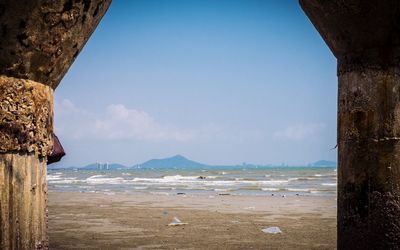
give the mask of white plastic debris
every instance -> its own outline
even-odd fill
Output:
[[[282,233],[282,232],[279,227],[270,227],[262,229],[262,232],[272,234],[277,234]]]
[[[172,222],[167,225],[170,226],[175,226],[186,225],[189,223],[185,223],[181,222],[181,220],[176,217],[174,217]]]
[[[256,208],[253,206],[249,206],[251,207],[245,207],[242,209],[249,210],[253,210]]]

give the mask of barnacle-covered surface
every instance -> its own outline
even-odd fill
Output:
[[[27,79],[43,83],[55,89],[81,50],[109,7],[112,0],[19,0],[0,0],[0,75],[12,76],[18,78]]]
[[[4,76],[0,76],[0,152],[22,151],[23,152],[34,152],[42,156],[46,156],[51,153],[52,147],[53,115],[53,90],[48,86],[33,81]]]

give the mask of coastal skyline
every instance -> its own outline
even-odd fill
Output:
[[[167,1],[115,1],[92,37],[63,80],[56,92],[55,130],[68,154],[58,165],[79,165],[99,161],[117,162],[127,165],[153,158],[163,158],[180,153],[196,161],[225,165],[249,162],[256,164],[305,164],[319,159],[336,160],[336,60],[295,1]]]
[[[51,165],[48,168],[53,170],[60,169],[67,169],[96,170],[118,170],[139,168],[156,169],[208,169],[229,168],[233,168],[242,167],[249,168],[282,167],[332,167],[337,168],[337,161],[332,161],[320,160],[302,165],[289,165],[285,163],[277,164],[254,164],[250,162],[245,162],[239,163],[232,165],[218,165],[210,163],[199,162],[191,160],[184,156],[180,155],[175,155],[170,157],[162,158],[157,158],[149,159],[143,162],[138,162],[134,164],[130,165],[126,165],[115,162],[94,162],[79,166],[77,165],[73,166],[57,165],[59,166]]]

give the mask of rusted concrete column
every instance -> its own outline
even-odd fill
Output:
[[[337,58],[339,87],[338,98],[338,209],[338,249],[400,249],[400,21],[400,2],[393,0],[380,1],[376,0],[362,1],[350,0],[342,1],[300,0],[301,6]]]
[[[111,0],[38,0],[34,1],[26,0],[0,0],[0,184],[0,249],[47,249],[49,245],[47,235],[47,196],[46,161],[53,148],[53,92],[109,7]]]

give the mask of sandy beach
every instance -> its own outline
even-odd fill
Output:
[[[271,196],[193,195],[169,195],[160,193],[97,193],[61,192],[49,192],[49,226],[50,248],[55,249],[336,249],[336,201],[334,196],[291,196],[283,197],[279,195]],[[278,234],[268,234],[261,231],[268,227],[279,227],[282,233]],[[186,225],[176,226],[167,226],[172,222],[174,217],[179,218]]]

